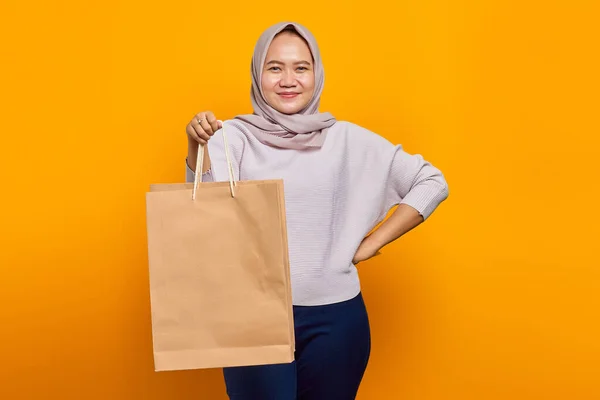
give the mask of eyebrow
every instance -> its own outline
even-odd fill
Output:
[[[268,65],[275,64],[283,65],[284,63],[278,60],[271,60],[264,65]],[[311,63],[307,61],[303,60],[302,60],[294,63],[294,65],[306,64],[310,65]]]

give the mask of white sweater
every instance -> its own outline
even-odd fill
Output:
[[[237,180],[283,179],[288,235],[293,305],[322,305],[348,300],[361,292],[357,270],[352,261],[358,247],[363,239],[387,214],[392,207],[400,203],[410,205],[426,219],[448,195],[448,187],[442,173],[419,155],[412,155],[404,151],[401,145],[394,145],[379,135],[352,123],[339,121],[329,129],[323,148],[312,150],[297,150],[276,148],[262,144],[237,120],[224,121],[236,181]],[[222,128],[209,140],[208,149],[211,160],[211,170],[203,175],[203,181],[229,181],[224,148]],[[188,165],[186,181],[193,182],[194,174]]]

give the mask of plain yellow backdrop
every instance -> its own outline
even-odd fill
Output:
[[[600,129],[598,4],[594,0],[466,1],[462,0],[254,2],[34,1],[2,0],[0,7],[1,64],[0,227],[0,399],[226,399],[219,370],[158,373],[153,372],[145,228],[145,194],[149,184],[184,180],[185,125],[196,112],[211,109],[223,120],[249,111],[249,66],[255,40],[268,25],[283,20],[299,21],[315,33],[321,47],[327,76],[321,109],[366,127],[428,159],[446,173],[451,196],[426,223],[359,267],[372,325],[373,352],[359,397],[363,400],[590,400],[600,398],[600,292],[598,150]]]

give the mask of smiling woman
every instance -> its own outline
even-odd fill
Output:
[[[225,122],[235,178],[245,180],[283,179],[284,184],[296,346],[294,363],[286,364],[224,368],[224,375],[230,399],[243,400],[259,399],[302,400],[333,399],[350,400],[355,398],[368,362],[371,346],[369,319],[361,293],[357,264],[374,256],[382,248],[423,222],[448,195],[448,188],[442,173],[419,155],[412,155],[378,135],[350,122],[338,121],[332,114],[318,111],[324,84],[324,72],[316,40],[306,28],[296,23],[279,23],[266,30],[256,44],[251,66],[252,76],[251,100],[255,112]],[[206,111],[196,115],[186,128],[189,142],[187,180],[193,182],[198,143],[207,143],[202,181],[225,181],[230,178],[222,127],[212,112]],[[370,234],[396,204],[397,209],[389,219]]]
[[[261,87],[264,95],[269,104],[278,111],[285,114],[296,114],[306,107],[314,95],[315,83],[312,55],[307,42],[291,28],[287,28],[274,38],[267,53],[265,65],[261,77]]]

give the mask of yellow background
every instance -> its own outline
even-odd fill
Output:
[[[314,32],[322,49],[327,79],[321,108],[340,119],[354,121],[427,158],[444,171],[450,186],[450,197],[425,224],[385,249],[383,255],[360,266],[363,288],[371,318],[374,347],[359,399],[463,400],[538,399],[582,400],[600,399],[600,284],[598,187],[599,103],[599,17],[597,1],[463,1],[423,0],[386,2],[266,2],[28,1],[2,0],[0,11],[1,62],[0,229],[0,399],[225,399],[219,370],[158,373],[153,372],[145,232],[145,193],[150,183],[183,181],[186,149],[184,126],[196,112],[212,109],[221,120],[249,111],[249,64],[255,40],[266,26],[286,18],[301,22]]]

